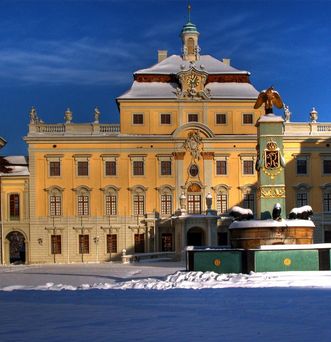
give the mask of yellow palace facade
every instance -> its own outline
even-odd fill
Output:
[[[254,104],[259,93],[250,82],[250,73],[232,67],[228,59],[219,60],[209,55],[200,55],[199,34],[195,25],[189,22],[182,29],[182,54],[168,56],[166,51],[159,51],[157,65],[135,72],[132,87],[117,99],[120,115],[120,124],[104,124],[99,121],[101,115],[96,107],[89,123],[74,123],[74,113],[67,109],[64,123],[50,124],[40,121],[35,109],[31,109],[29,130],[25,138],[28,147],[29,163],[16,159],[9,160],[6,172],[1,173],[2,225],[2,262],[51,263],[99,262],[119,259],[124,250],[129,254],[173,252],[180,258],[187,245],[228,245],[229,209],[236,204],[256,211],[257,192],[257,174],[255,170],[257,135],[256,122],[263,113],[263,108],[255,111]],[[286,211],[309,203],[314,208],[315,242],[329,242],[331,237],[331,157],[330,141],[331,123],[318,123],[317,111],[312,110],[306,123],[291,122],[289,109],[285,107],[283,129],[284,155],[286,163]]]

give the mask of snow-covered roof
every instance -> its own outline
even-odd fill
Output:
[[[161,62],[156,64],[149,68],[139,70],[134,73],[137,74],[176,74],[184,70],[188,70],[193,65],[188,61],[184,61],[181,56],[177,55],[172,55],[165,59]],[[199,60],[194,62],[194,67],[198,70],[204,71],[210,74],[249,74],[249,72],[236,69],[209,55],[201,55]]]
[[[28,164],[27,160],[25,156],[6,156],[2,158],[5,159],[9,164],[18,165],[28,165]]]
[[[1,167],[0,176],[4,176],[8,177],[15,176],[28,176],[30,175],[28,167],[28,162],[26,157],[24,156],[8,156],[4,157],[0,157],[0,161]]]
[[[167,99],[177,99],[176,90],[178,86],[176,83],[154,82],[140,82],[134,81],[130,90],[129,90],[118,98],[119,99],[160,98]],[[251,84],[247,83],[234,83],[236,82],[223,83],[211,82],[206,85],[206,89],[210,89],[210,99],[254,99],[258,96],[258,92]]]
[[[5,177],[12,176],[29,176],[30,174],[27,166],[7,166],[8,172],[0,172],[0,176],[7,176]]]

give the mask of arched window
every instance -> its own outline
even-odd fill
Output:
[[[309,191],[311,187],[307,184],[302,183],[294,187],[296,191],[296,206],[299,207],[303,206],[308,205],[309,195]]]
[[[136,186],[130,189],[132,192],[132,201],[133,215],[136,216],[140,216],[144,215],[145,211],[146,190],[148,190],[145,187],[141,186]]]
[[[62,214],[62,192],[59,188],[53,187],[49,192],[49,215],[52,216],[61,216]]]
[[[114,187],[108,187],[105,191],[105,214],[108,216],[112,216],[117,215],[118,205],[117,201],[118,196],[117,191],[118,189]]]
[[[169,216],[172,214],[173,206],[173,198],[171,189],[167,187],[168,188],[164,188],[161,194],[161,215],[164,216]]]
[[[196,183],[192,183],[188,188],[187,191],[188,214],[201,214],[201,189],[200,185]]]
[[[77,212],[78,216],[88,216],[90,213],[90,189],[86,187],[80,187],[76,189],[77,193]]]
[[[254,214],[255,214],[256,202],[256,189],[254,186],[250,185],[246,185],[242,187],[239,188],[242,190],[242,205],[244,208],[251,209],[253,213]]]
[[[218,214],[223,214],[227,212],[228,208],[228,193],[229,187],[225,185],[220,185],[215,188],[216,196],[216,207]]]
[[[188,54],[194,54],[194,39],[192,38],[188,38],[187,43],[187,48]]]

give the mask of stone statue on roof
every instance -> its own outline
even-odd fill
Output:
[[[258,109],[260,107],[264,104],[265,104],[265,113],[266,115],[272,113],[273,113],[273,106],[275,106],[280,109],[283,108],[283,103],[281,98],[278,92],[273,89],[275,88],[271,87],[270,86],[267,90],[263,90],[259,95],[254,106],[254,109]]]
[[[289,109],[289,106],[284,104],[284,110],[285,122],[290,122],[291,113]]]

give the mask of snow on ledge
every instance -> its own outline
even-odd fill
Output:
[[[278,245],[262,245],[258,248],[261,250],[295,250],[314,249],[331,249],[331,243],[322,243],[318,244],[304,244]]]
[[[289,219],[279,221],[270,219],[271,220],[257,220],[235,221],[230,224],[229,229],[233,229],[266,228],[277,228],[298,227],[310,227],[315,228],[313,221],[309,220],[305,220],[299,219],[287,220]]]

